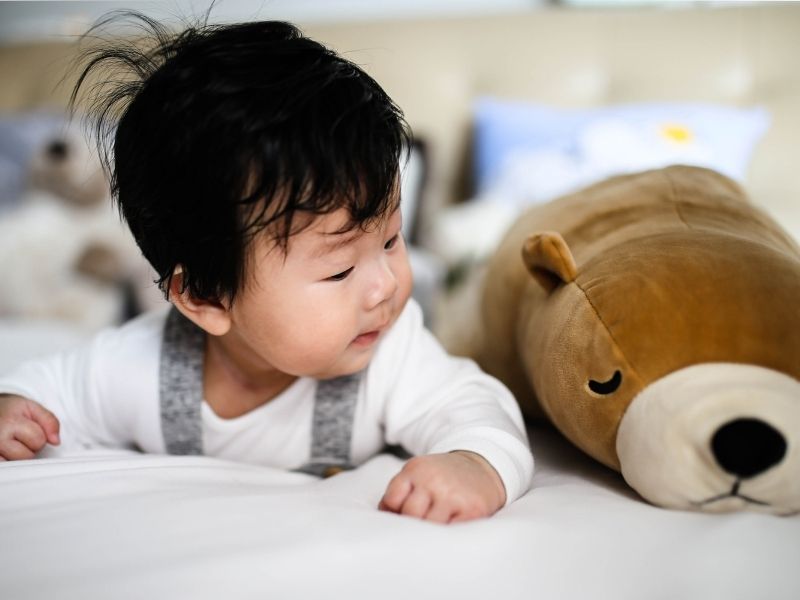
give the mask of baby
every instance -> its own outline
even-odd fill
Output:
[[[421,310],[410,296],[412,280],[401,228],[399,164],[411,136],[399,108],[367,73],[284,22],[193,27],[176,36],[147,20],[156,46],[147,52],[130,45],[95,49],[73,93],[73,101],[89,73],[116,61],[128,66],[137,79],[116,84],[94,99],[98,138],[114,151],[106,153],[115,199],[141,250],[159,275],[158,283],[172,305],[100,334],[84,348],[24,365],[0,381],[0,458],[16,461],[94,447],[135,448],[148,453],[201,454],[327,476],[362,463],[388,445],[399,445],[414,455],[388,485],[380,509],[443,523],[489,516],[524,493],[531,484],[533,462],[519,410],[510,392],[467,360],[448,356],[422,324]],[[110,126],[110,115],[119,115],[117,127]]]

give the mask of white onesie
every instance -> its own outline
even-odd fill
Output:
[[[379,345],[369,365],[359,376],[352,414],[349,459],[356,466],[382,450],[388,444],[401,446],[413,455],[465,450],[481,454],[498,472],[506,488],[507,504],[529,489],[534,467],[520,411],[510,392],[500,382],[479,370],[471,360],[449,356],[423,325],[420,307],[412,299]],[[15,371],[0,378],[0,393],[13,393],[36,400],[54,412],[61,422],[61,446],[47,448],[41,456],[60,455],[76,448],[108,447],[136,448],[149,453],[167,453],[161,403],[162,351],[168,308],[140,316],[120,328],[103,331],[83,347],[42,360],[25,363]],[[205,401],[200,402],[198,420],[204,455],[295,470],[311,461],[317,380],[301,377],[271,401],[241,416],[230,419],[219,418]]]

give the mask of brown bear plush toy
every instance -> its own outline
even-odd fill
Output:
[[[711,170],[677,166],[611,179],[528,211],[516,222],[489,263],[483,286],[476,344],[471,353],[486,370],[510,385],[527,417],[545,416],[572,442],[603,464],[620,471],[630,486],[654,504],[673,508],[717,512],[745,509],[782,515],[800,510],[800,248],[774,221],[750,204],[738,184]]]

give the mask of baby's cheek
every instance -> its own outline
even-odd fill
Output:
[[[331,324],[319,323],[315,328],[304,335],[302,343],[293,343],[291,353],[295,356],[295,360],[306,370],[306,374],[322,374],[336,376],[342,368],[352,371],[358,370],[367,364],[369,358],[364,356],[365,352],[352,348],[351,344],[358,332],[354,326],[348,326],[341,318],[338,323]],[[350,363],[354,360],[365,364],[350,369]],[[368,359],[361,362],[361,358]]]
[[[397,274],[398,286],[396,309],[397,313],[401,312],[406,303],[410,297],[413,285],[413,277],[410,268],[406,260],[405,268],[400,270],[401,271]]]

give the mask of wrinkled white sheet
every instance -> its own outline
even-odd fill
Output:
[[[380,455],[355,471],[320,482],[304,475],[198,457],[145,456],[125,453],[93,453],[75,457],[0,464],[0,599],[146,599],[333,598],[552,599],[800,599],[800,518],[750,514],[704,515],[658,509],[643,502],[613,473],[591,462],[549,430],[531,431],[538,466],[533,490],[491,519],[444,527],[375,510],[385,486],[402,463],[395,457]]]

